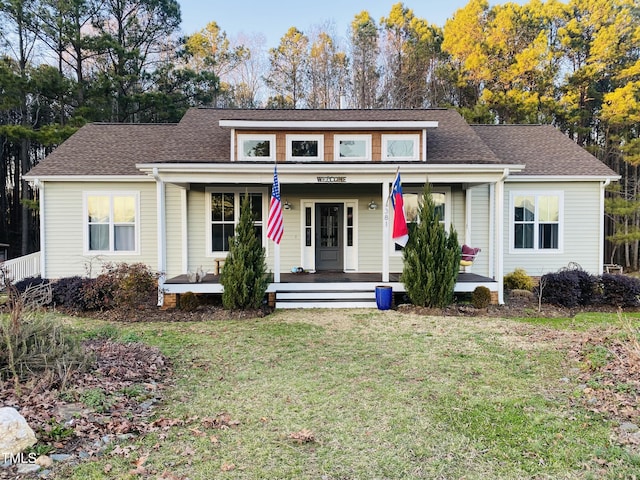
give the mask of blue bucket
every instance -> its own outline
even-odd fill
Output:
[[[377,286],[375,290],[376,302],[378,310],[386,310],[390,309],[392,305],[393,295],[392,286]]]

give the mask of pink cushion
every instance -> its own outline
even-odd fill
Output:
[[[480,250],[480,248],[474,248],[469,246],[465,244],[465,245],[462,246],[462,258],[460,258],[464,261],[473,261]]]

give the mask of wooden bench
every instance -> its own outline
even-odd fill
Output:
[[[214,263],[214,275],[219,275],[226,259],[225,257],[218,257],[220,258],[215,258],[213,259]]]
[[[623,268],[621,265],[613,264],[606,264],[604,265],[605,271],[606,273],[611,274],[622,274],[623,272]]]

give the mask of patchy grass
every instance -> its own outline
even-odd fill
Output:
[[[581,408],[575,401],[580,366],[566,353],[583,331],[610,320],[596,315],[542,322],[535,319],[513,321],[484,318],[428,317],[392,311],[279,311],[266,318],[216,322],[119,324],[116,333],[107,324],[91,321],[92,332],[137,339],[156,346],[173,359],[176,382],[157,414],[158,431],[129,443],[117,445],[105,455],[59,473],[61,478],[322,479],[450,478],[483,479],[561,478],[565,479],[632,478],[640,472],[640,457],[612,440],[611,430],[617,425],[603,415]],[[77,328],[89,329],[88,322],[80,321]]]

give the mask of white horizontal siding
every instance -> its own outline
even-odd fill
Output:
[[[70,182],[46,182],[44,190],[44,201],[45,209],[42,220],[45,233],[45,270],[44,275],[48,278],[59,278],[77,275],[83,276],[90,274],[94,276],[100,273],[104,264],[108,262],[145,263],[153,270],[157,270],[157,245],[156,188],[155,183],[130,183]],[[83,192],[102,192],[108,193],[121,191],[138,192],[140,198],[139,227],[140,237],[139,241],[140,249],[139,254],[84,255],[84,232],[85,224],[83,216]]]
[[[182,200],[182,195],[183,189],[167,183],[165,193],[166,233],[166,271],[167,279],[185,273],[182,263],[183,241]]]
[[[214,268],[213,261],[213,257],[207,256],[206,233],[206,229],[210,223],[207,218],[205,194],[204,190],[190,190],[187,195],[188,236],[188,271],[196,272],[201,266],[205,272],[213,272]]]
[[[593,273],[599,273],[602,262],[600,247],[600,224],[603,220],[600,208],[600,184],[596,182],[574,182],[572,183],[514,183],[505,185],[504,224],[505,224],[504,241],[505,246],[504,269],[505,273],[511,272],[518,268],[523,268],[529,275],[538,276],[565,267],[571,262],[576,262],[584,269]],[[509,253],[510,210],[510,194],[515,191],[537,192],[554,191],[563,191],[564,217],[564,222],[561,226],[564,240],[564,246],[561,252],[546,251]]]

